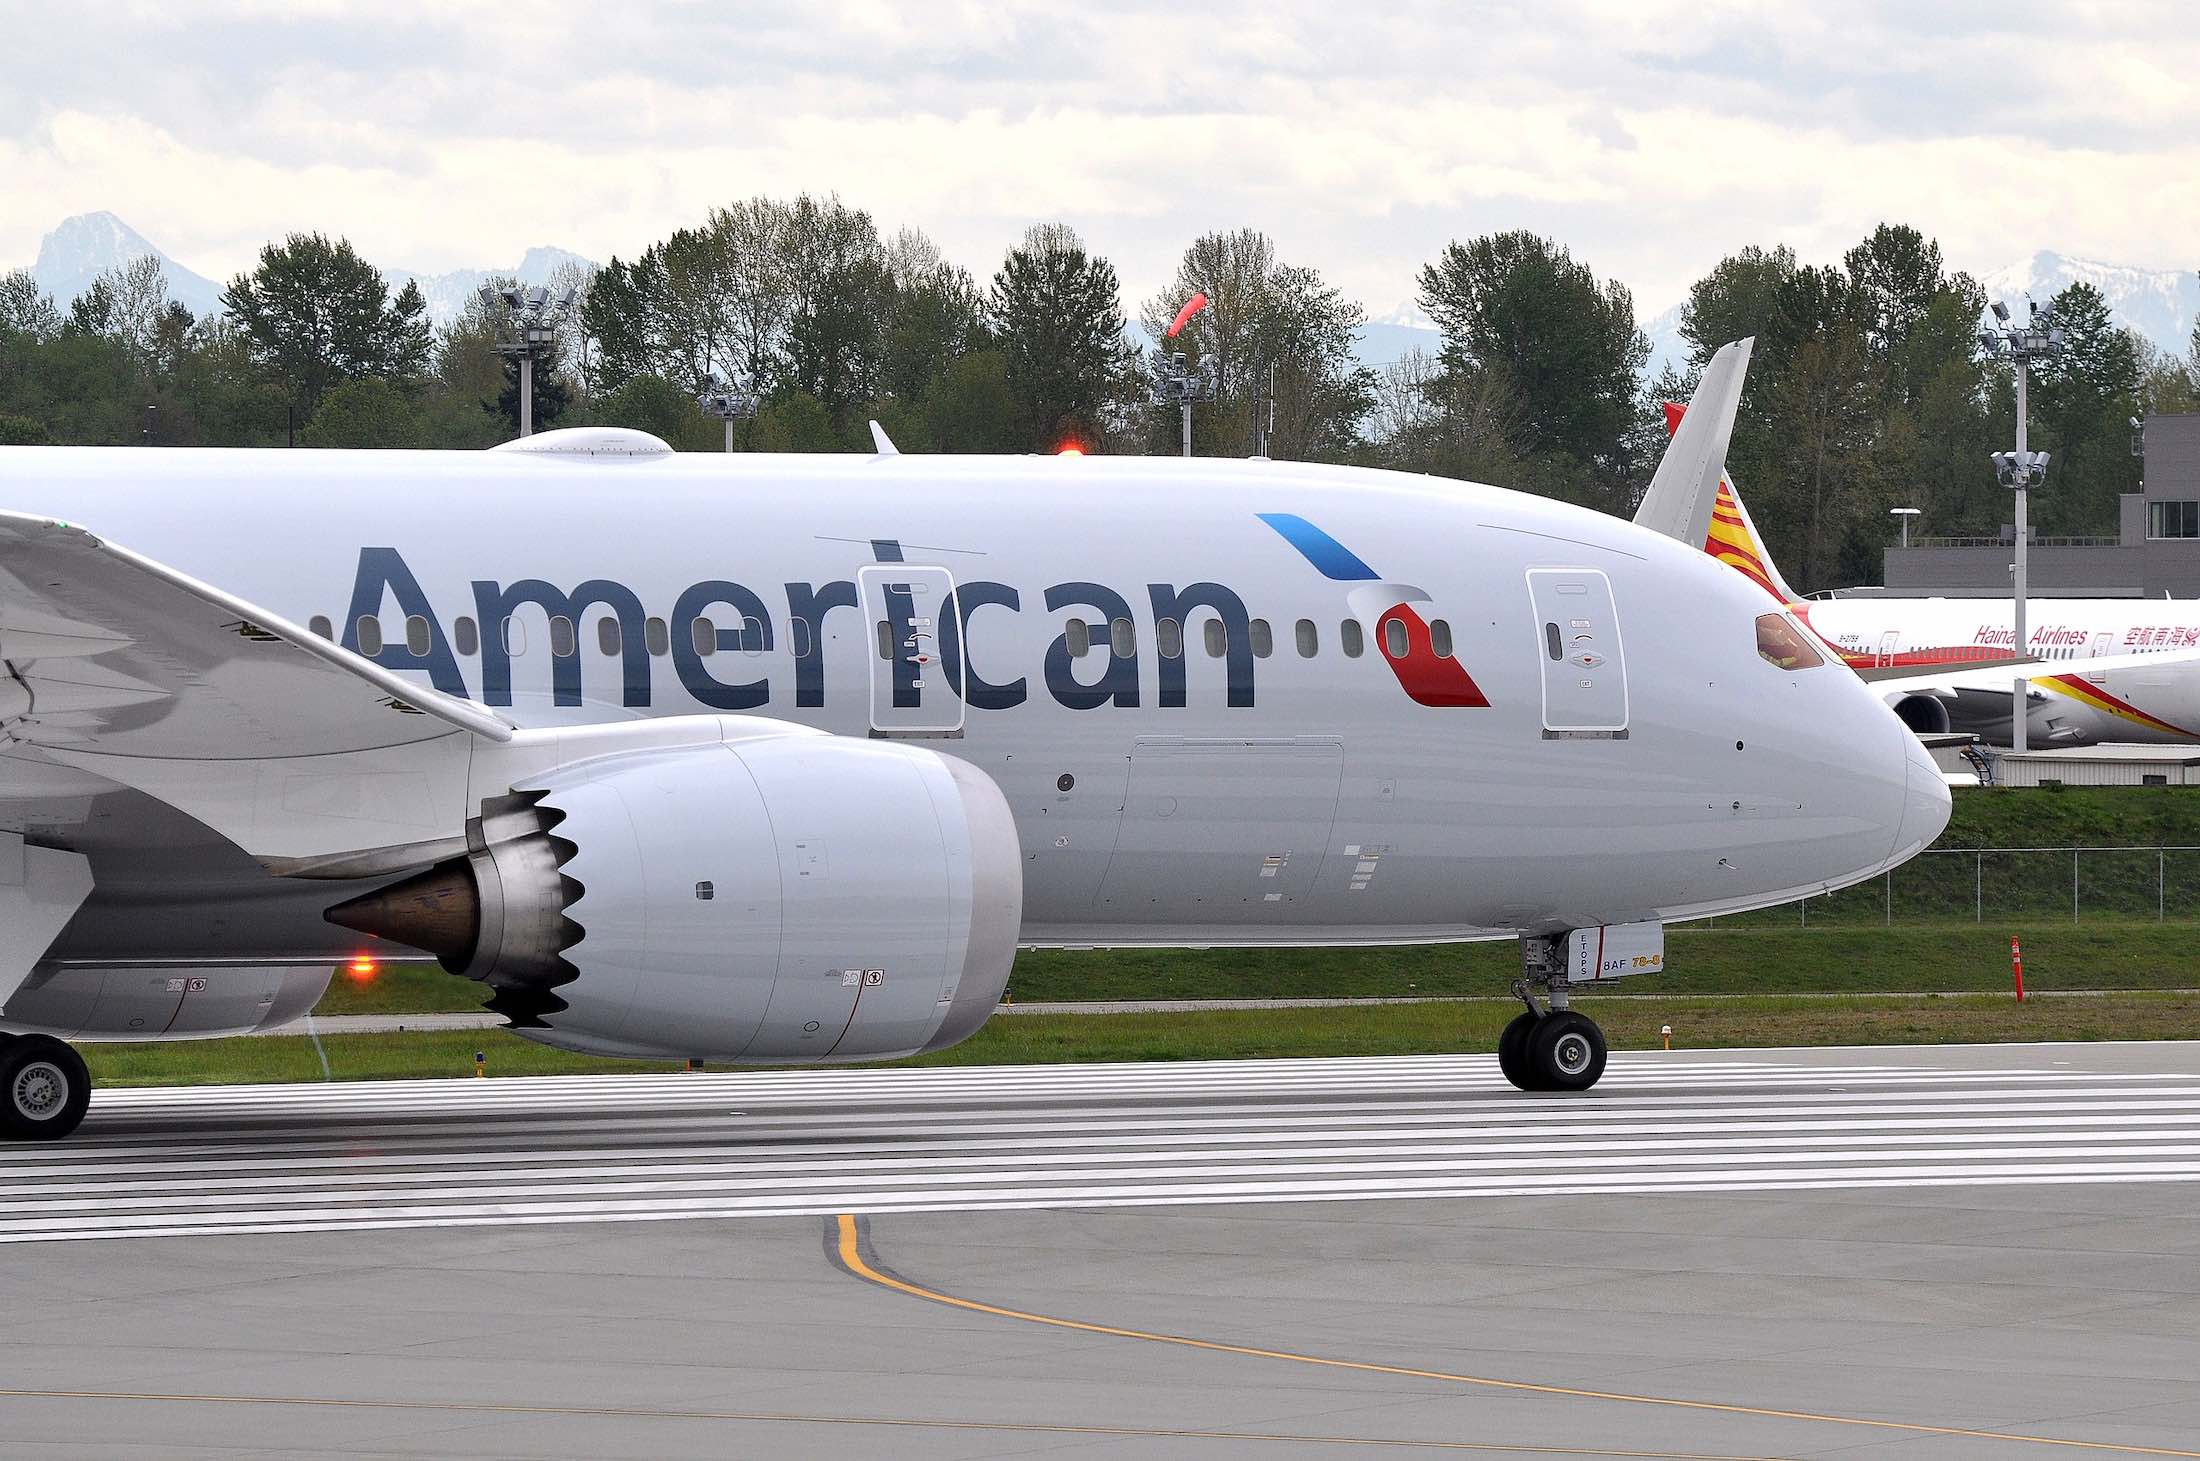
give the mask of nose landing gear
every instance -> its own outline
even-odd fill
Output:
[[[1588,1090],[1600,1079],[1607,1061],[1607,1043],[1597,1023],[1569,1007],[1568,982],[1557,956],[1557,939],[1523,938],[1524,976],[1512,989],[1528,1008],[1507,1025],[1499,1040],[1497,1053],[1501,1071],[1516,1088],[1532,1092]]]
[[[65,1042],[44,1035],[0,1036],[0,1138],[47,1140],[65,1137],[77,1128],[88,1106],[91,1083],[89,1072],[81,1056]]]

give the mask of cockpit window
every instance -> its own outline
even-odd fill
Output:
[[[1823,658],[1791,620],[1779,613],[1767,613],[1756,618],[1757,653],[1768,662],[1784,670],[1801,670],[1820,666],[1824,663]]]

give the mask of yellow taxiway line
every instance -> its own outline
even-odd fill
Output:
[[[1684,1410],[1927,1435],[2041,1445],[2116,1454],[2200,1459],[2200,1451],[2084,1440],[1620,1392],[1450,1372],[1277,1350],[1076,1320],[993,1305],[929,1289],[881,1269],[865,1251],[868,1237],[855,1214],[840,1214],[837,1219],[837,1258],[852,1275],[887,1289],[967,1311],[1087,1333],[1161,1343],[1186,1348],[1342,1370],[1439,1381],[1491,1389]]]

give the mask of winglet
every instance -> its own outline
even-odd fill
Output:
[[[1694,548],[1704,544],[1709,529],[1754,339],[1745,339],[1722,346],[1707,365],[1697,391],[1676,429],[1633,521],[1662,533]]]
[[[877,419],[871,419],[868,424],[878,455],[883,457],[896,456],[901,454]]]

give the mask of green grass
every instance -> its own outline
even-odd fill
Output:
[[[1943,848],[2200,845],[2200,787],[2067,787],[2030,789],[1988,788],[1959,790],[1955,792],[1950,823],[1935,846]]]
[[[2102,922],[1828,928],[1676,927],[1668,937],[1668,971],[1620,986],[1628,994],[1996,992],[2010,987],[2008,936],[2023,937],[2028,987],[2039,989],[2200,988],[2200,922],[2130,924]],[[1502,995],[1518,972],[1518,951],[1510,941],[1482,944],[1349,949],[1026,951],[1017,960],[1009,992],[1019,1002],[1115,1000]],[[479,1009],[483,988],[430,966],[387,966],[374,981],[360,985],[340,974],[316,1012],[401,1014]]]
[[[2015,1001],[2007,996],[1768,998],[1715,1002],[1600,996],[1580,1002],[1603,1026],[1615,1049],[1657,1049],[1661,1025],[1672,1025],[1677,1049],[1795,1045],[2200,1038],[2200,995],[2135,991],[2080,998]],[[1506,1003],[1443,1003],[1365,1007],[1107,1015],[1022,1015],[997,1017],[964,1044],[904,1064],[962,1065],[1488,1052],[1516,1009]],[[475,1050],[486,1052],[490,1077],[675,1070],[678,1063],[608,1061],[557,1052],[499,1030],[324,1037],[330,1071],[339,1080],[470,1076]],[[223,1041],[81,1046],[99,1082],[108,1085],[241,1084],[322,1079],[319,1057],[305,1038],[266,1037]]]

